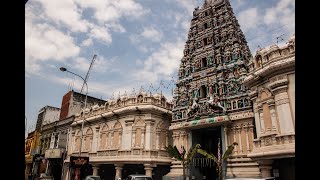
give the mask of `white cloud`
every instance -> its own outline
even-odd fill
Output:
[[[114,61],[113,59],[109,60],[105,58],[105,57],[101,55],[97,55],[97,56],[91,68],[90,73],[90,78],[91,76],[95,77],[96,75],[99,76],[103,73],[109,70],[111,66]],[[70,63],[66,66],[72,67],[73,71],[81,71],[83,75],[84,78],[85,76],[85,75],[89,69],[90,65],[92,61],[93,56],[91,57],[79,57],[72,59],[71,63]]]
[[[120,0],[116,1],[96,0],[75,0],[78,5],[83,8],[89,8],[94,10],[94,18],[100,23],[113,22],[117,21],[120,17],[124,16],[133,17],[139,17],[144,14],[148,12],[148,11],[143,9],[143,8],[140,4],[135,2],[132,0]]]
[[[27,19],[25,23],[25,56],[26,72],[32,74],[39,74],[41,70],[40,61],[61,61],[68,58],[75,57],[80,53],[80,49],[75,43],[73,37],[69,36],[57,29],[47,24],[33,24],[31,19]]]
[[[162,36],[163,36],[161,31],[157,31],[154,27],[144,27],[144,29],[142,33],[141,32],[141,36],[143,36],[145,38],[155,42],[159,42],[161,40]]]
[[[176,72],[179,66],[181,59],[183,55],[184,42],[180,39],[173,43],[172,42],[166,43],[161,44],[161,46],[159,50],[151,54],[144,62],[144,66],[143,70],[139,70],[135,75],[136,79],[145,80],[150,82],[154,82],[159,79],[163,79],[170,78],[173,73]]]
[[[40,65],[32,61],[25,61],[25,68],[26,76],[29,77],[30,75],[31,74],[40,75],[40,71],[41,71]]]
[[[139,59],[137,60],[136,61],[136,65],[142,65],[143,64],[141,60]]]
[[[274,8],[270,8],[266,10],[266,13],[264,17],[264,22],[268,25],[275,22],[277,19],[276,15],[277,13],[276,9]]]
[[[105,24],[107,28],[108,28],[116,32],[120,32],[121,33],[126,32],[126,30],[121,24],[117,23],[107,23],[109,24]]]
[[[26,43],[25,47],[27,68],[35,72],[41,69],[41,64],[34,65],[39,60],[64,60],[68,58],[78,56],[80,49],[75,43],[73,37],[76,37],[80,35],[85,35],[87,39],[79,44],[83,47],[87,47],[93,44],[92,39],[110,44],[112,41],[111,31],[120,32],[126,32],[125,28],[118,22],[120,18],[125,16],[132,17],[139,17],[147,12],[140,4],[130,0],[109,1],[101,0],[94,0],[90,1],[82,0],[66,0],[46,1],[36,0],[26,4],[26,18],[25,29]],[[84,16],[83,12],[87,10],[93,10],[93,19],[89,23]],[[65,28],[71,31],[73,33],[65,32]],[[80,33],[87,33],[85,34],[78,34]]]
[[[76,5],[73,0],[59,0],[51,1],[35,0],[35,2],[38,2],[43,6],[46,16],[53,21],[58,24],[61,23],[65,25],[70,29],[75,32],[86,32],[88,28],[88,22],[85,20],[81,19],[81,11]]]
[[[192,15],[192,14],[194,10],[197,6],[197,1],[195,0],[176,0],[177,4],[186,9],[188,14]],[[201,4],[203,3],[202,1]]]
[[[266,9],[266,13],[264,16],[264,23],[266,23],[267,25],[274,24],[272,23],[284,25],[287,31],[289,34],[293,34],[295,31],[295,1],[293,0],[280,0],[276,6],[277,7],[274,7]]]
[[[121,84],[117,82],[107,83],[98,81],[94,81],[90,79],[87,84],[88,84],[88,94],[89,96],[93,96],[99,98],[96,94],[99,94],[103,96],[102,98],[106,100],[111,98],[112,94],[114,94],[114,97],[117,98],[119,93],[122,94],[125,92],[129,95],[130,95],[134,87],[134,85],[129,85],[131,84],[125,83]],[[83,80],[72,75],[66,74],[65,77],[59,77],[51,74],[47,76],[47,79],[59,84],[66,85],[70,87],[78,92],[81,88],[83,83]]]
[[[190,27],[190,20],[185,20],[181,22],[181,25],[182,27],[185,31],[186,32],[184,36],[187,37],[187,32],[189,31]]]
[[[89,38],[85,40],[81,43],[81,46],[86,46],[84,47],[90,46],[94,43],[93,42],[91,38]]]
[[[107,43],[108,44],[110,44],[112,42],[112,38],[110,33],[107,28],[104,28],[100,26],[94,26],[90,31],[90,35],[88,35],[92,38],[95,38],[97,40],[101,40]]]
[[[79,70],[83,72],[84,72],[88,71],[91,61],[92,60],[82,57],[78,57],[74,59],[73,60],[72,65],[71,65],[73,70]]]
[[[135,45],[139,44],[141,41],[139,37],[139,35],[133,34],[132,33],[129,37],[130,42]]]
[[[141,52],[146,53],[150,50],[146,47],[144,46],[138,46],[138,48]]]
[[[93,65],[92,70],[93,72],[98,73],[103,73],[109,71],[109,70],[111,67],[113,62],[115,62],[115,60],[113,59],[108,59],[101,55],[97,55],[97,57]]]
[[[256,28],[259,22],[260,17],[257,12],[257,8],[250,8],[240,12],[237,19],[238,19],[240,25],[242,30],[245,32],[250,29],[255,28]]]
[[[58,60],[62,60],[66,58],[73,57],[79,54],[80,48],[74,44],[74,39],[70,36],[69,36],[55,28],[47,24],[39,24],[31,25],[31,21],[26,21],[25,36],[25,43],[26,59],[31,59],[46,60],[51,59]]]

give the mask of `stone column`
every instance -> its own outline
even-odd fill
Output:
[[[270,110],[272,125],[272,131],[274,132],[278,132],[278,126],[277,128],[278,124],[276,118],[276,113],[274,105],[275,104],[269,106]]]
[[[258,112],[259,112],[260,122],[261,122],[260,125],[261,125],[260,134],[264,134],[266,129],[265,130],[265,126],[263,125],[265,125],[263,117],[263,113],[261,107],[259,107]]]
[[[114,131],[109,134],[111,134],[110,137],[111,135],[110,140],[110,146],[111,148],[115,148],[116,146],[112,143],[114,143],[113,140],[114,135]]]
[[[170,172],[165,176],[173,177],[180,176],[184,175],[183,174],[183,169],[180,161],[176,161],[173,157],[172,159]],[[178,130],[173,130],[173,136],[172,134],[173,140],[173,146],[175,146],[179,147],[179,137],[180,131]]]
[[[165,146],[167,147],[169,145],[168,132],[167,130],[166,133],[166,139]]]
[[[123,149],[131,149],[132,139],[132,130],[133,118],[132,120],[130,119],[131,120],[126,120],[125,122],[126,130],[124,136],[125,136],[124,140]]]
[[[275,95],[275,101],[277,112],[278,117],[280,125],[280,128],[281,134],[289,134],[294,133],[294,131],[293,120],[291,111],[289,101],[288,93],[285,91],[286,92],[282,92]]]
[[[259,112],[257,107],[257,103],[255,103],[253,104],[254,108],[253,106],[254,112],[254,119],[256,127],[257,137],[258,138],[260,138],[261,134],[261,123],[259,117]]]
[[[95,129],[96,130],[94,134],[93,135],[92,151],[93,152],[97,152],[98,146],[99,148],[99,134],[100,126],[96,126]]]
[[[132,132],[132,147],[135,147],[135,141],[136,129],[133,129]]]
[[[122,149],[122,131],[119,131],[119,137],[118,148],[121,149]]]
[[[153,168],[152,168],[151,164],[144,164],[145,174],[146,175],[152,177],[152,172]]]
[[[233,129],[234,142],[238,142],[236,140],[236,127],[231,128]],[[237,154],[238,154],[237,148],[234,148],[234,153]]]
[[[107,145],[109,145],[105,148],[109,149],[112,148],[112,139],[111,141],[112,137],[112,133],[110,132],[111,131],[107,132],[107,138],[106,142],[107,140]]]
[[[93,174],[94,176],[98,176],[99,165],[94,165],[92,166],[93,170]]]
[[[70,138],[68,142],[68,155],[70,155],[74,152],[75,148],[75,143],[76,145],[75,140],[75,130],[72,130],[71,128],[71,132],[69,136],[71,136],[68,138]]]
[[[116,171],[115,180],[118,180],[118,178],[122,178],[122,173],[123,165],[125,164],[114,164],[115,166]]]
[[[154,126],[155,120],[151,119],[145,119],[146,127],[145,133],[144,134],[145,134],[145,138],[144,137],[144,135],[142,137],[144,138],[145,140],[144,145],[144,146],[146,150],[150,150],[152,145],[152,127]]]
[[[246,143],[247,153],[251,152],[250,151],[249,143],[249,139],[248,135],[249,137],[248,132],[249,128],[247,124],[245,127],[244,125],[245,132],[246,136],[245,134],[246,138]]]
[[[242,127],[240,125],[238,128],[237,126],[237,130],[239,137],[238,135],[239,139],[239,154],[242,154],[243,153],[242,146],[241,135],[241,131]]]
[[[181,131],[180,135],[181,141],[181,145],[187,150],[188,150],[187,143],[186,144],[187,140],[187,133],[185,131]],[[182,148],[180,147],[182,146],[178,147],[178,148]]]
[[[145,140],[145,131],[143,128],[141,131],[141,147],[144,148]],[[149,145],[149,149],[152,149],[150,147],[150,143]],[[149,138],[151,139],[150,136]],[[150,133],[149,135],[151,135]]]
[[[157,130],[156,133],[156,149],[158,150],[162,147],[159,147],[160,134],[160,130]]]
[[[273,160],[261,160],[259,161],[258,162],[261,173],[262,178],[269,177],[273,176],[271,174],[271,172]]]
[[[225,125],[223,129],[224,130],[224,134],[225,146],[226,147],[229,145],[228,144],[228,138],[227,133],[228,129]],[[225,150],[227,149],[225,148]]]

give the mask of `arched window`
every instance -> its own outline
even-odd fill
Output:
[[[207,89],[205,85],[202,85],[200,88],[200,98],[206,98],[207,96]]]
[[[85,135],[84,142],[84,151],[91,151],[92,145],[93,136],[93,132],[91,128],[88,128]]]
[[[136,119],[132,127],[133,139],[133,146],[136,147],[144,147],[145,129],[145,123],[143,119],[139,118],[140,119]]]
[[[113,128],[113,132],[112,147],[113,148],[119,149],[121,144],[121,143],[122,127],[120,123],[121,122],[116,122]]]
[[[206,46],[208,44],[207,39],[208,38],[204,38],[203,41],[204,46]]]
[[[238,108],[242,108],[243,106],[243,104],[242,100],[238,100],[237,103],[238,104]]]
[[[157,149],[164,150],[165,150],[165,147],[168,146],[168,128],[169,128],[168,124],[163,122],[159,122],[157,126],[157,131],[156,129],[157,137]]]
[[[81,133],[82,132],[78,131],[75,136],[75,143],[74,152],[79,152],[80,148],[80,139]]]
[[[260,68],[262,65],[262,59],[261,55],[258,55],[256,58],[256,64],[255,62],[256,68]]]
[[[139,103],[142,103],[143,101],[143,96],[141,95],[139,95],[137,99],[138,104]]]
[[[237,106],[235,101],[233,101],[232,104],[232,109],[237,109]]]
[[[207,29],[208,27],[207,23],[204,23],[204,29]]]
[[[108,131],[109,129],[107,124],[105,124],[102,129],[100,135],[100,141],[99,145],[100,143],[99,149],[107,149],[108,147],[111,148],[107,145],[109,145],[109,133]]]
[[[270,129],[271,131],[272,127],[272,124],[271,115],[268,103],[267,102],[263,102],[262,105],[263,115],[264,125],[264,129]],[[262,101],[270,97],[271,95],[271,93],[266,89],[260,92],[260,101]]]
[[[202,68],[207,67],[207,61],[205,57],[203,58],[202,58],[201,62],[201,66]]]

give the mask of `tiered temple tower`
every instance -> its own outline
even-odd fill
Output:
[[[254,117],[251,100],[248,97],[248,89],[242,83],[247,74],[249,61],[252,57],[246,40],[230,4],[229,0],[206,0],[200,9],[198,6],[193,12],[190,28],[179,70],[179,78],[176,83],[175,94],[174,98],[173,119],[170,128],[173,132],[173,143],[178,147],[184,146],[187,149],[196,144],[200,143],[202,148],[214,154],[217,154],[217,144],[219,140],[222,145],[222,152],[224,152],[227,146],[234,142],[238,143],[231,158],[230,157],[224,169],[227,177],[260,177],[259,164],[247,157],[247,154],[251,152],[253,147],[252,142],[254,138]],[[188,174],[190,178],[201,179],[205,178],[210,179],[216,177],[215,170],[211,163],[207,163],[203,157],[197,156],[191,165]],[[174,176],[180,176],[182,171],[178,162],[173,162],[172,171],[167,175]]]

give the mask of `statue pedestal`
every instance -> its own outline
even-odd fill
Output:
[[[183,167],[181,163],[179,162],[181,161],[173,161],[172,164],[170,171],[168,174],[162,177],[162,180],[183,180]]]

